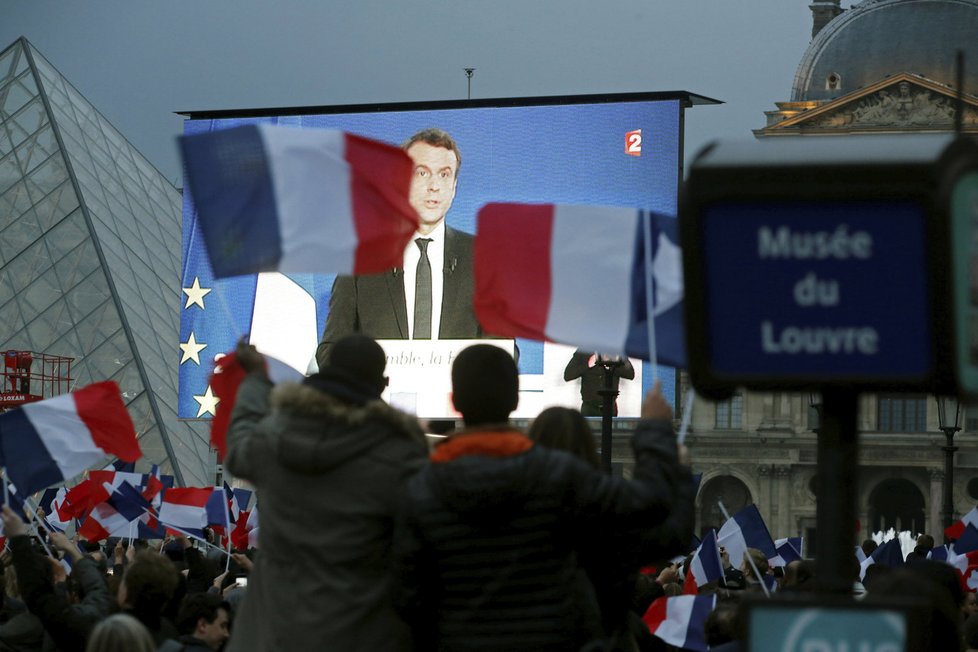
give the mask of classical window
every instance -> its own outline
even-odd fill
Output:
[[[720,429],[742,429],[743,396],[738,394],[725,401],[716,402],[715,428]]]
[[[828,75],[826,79],[826,90],[837,90],[841,88],[842,79],[840,74],[833,72]]]
[[[926,432],[927,395],[905,394],[879,394],[878,399],[877,429],[881,432]]]

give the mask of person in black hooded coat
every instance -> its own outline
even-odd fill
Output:
[[[489,345],[475,345],[460,352],[452,368],[453,400],[468,427],[439,444],[431,456],[431,463],[409,481],[395,539],[396,604],[415,629],[419,650],[573,651],[594,640],[579,588],[580,553],[585,531],[630,533],[647,544],[631,551],[635,568],[663,550],[655,531],[674,510],[693,510],[691,495],[680,487],[691,486],[691,470],[679,463],[679,452],[671,423],[671,411],[659,392],[651,393],[643,405],[644,420],[638,424],[632,442],[637,464],[631,481],[601,473],[567,452],[545,449],[506,423],[518,400],[518,376],[514,359],[502,349]]]
[[[405,477],[423,465],[428,446],[416,420],[379,400],[386,383],[386,358],[378,343],[363,335],[350,335],[332,344],[326,366],[300,384],[282,384],[274,389],[264,372],[263,359],[252,346],[240,344],[236,352],[240,364],[250,372],[239,388],[228,433],[227,470],[256,485],[261,511],[259,547],[245,596],[237,614],[228,650],[347,650],[411,650],[411,631],[394,611],[390,596],[389,554],[396,508]]]

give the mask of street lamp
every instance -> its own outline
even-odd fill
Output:
[[[942,519],[945,528],[951,525],[953,518],[953,457],[958,448],[954,446],[954,434],[960,430],[961,405],[955,396],[936,396],[938,410],[939,428],[944,433],[946,440],[946,445],[942,447],[945,455]]]

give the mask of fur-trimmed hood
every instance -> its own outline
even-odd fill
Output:
[[[321,473],[366,453],[391,438],[403,439],[423,447],[427,446],[422,430],[415,418],[392,407],[381,400],[371,400],[362,405],[352,405],[311,386],[293,383],[283,383],[273,388],[270,399],[273,414],[281,428],[278,444],[277,456],[283,465],[299,473]]]

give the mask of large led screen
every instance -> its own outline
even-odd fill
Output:
[[[465,103],[309,109],[297,114],[292,110],[197,113],[184,122],[186,135],[247,124],[270,123],[305,129],[335,128],[400,146],[423,129],[440,128],[455,141],[460,155],[454,196],[444,221],[449,229],[474,234],[477,210],[490,201],[628,206],[675,216],[679,178],[684,94],[627,96],[487,101]],[[179,417],[192,419],[212,417],[215,403],[208,381],[215,357],[230,351],[242,336],[300,373],[316,371],[315,353],[328,323],[334,276],[305,274],[266,274],[215,280],[209,267],[190,194],[184,194]],[[517,417],[532,417],[549,405],[591,406],[598,372],[592,356],[565,346],[517,340],[521,393]],[[453,342],[438,339],[384,342],[393,382],[386,399],[422,418],[454,417],[446,392]],[[650,386],[653,374],[649,364],[634,360],[621,368],[618,416],[637,417],[643,391]],[[673,400],[675,373],[661,366],[656,371],[669,398]],[[446,251],[443,274],[454,274],[456,259]],[[403,283],[395,269],[387,283]],[[491,341],[512,350],[514,342]]]

